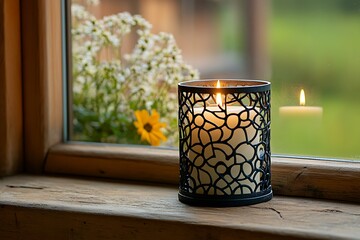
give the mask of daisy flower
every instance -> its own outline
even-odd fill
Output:
[[[140,136],[142,141],[147,141],[150,145],[154,146],[158,146],[160,145],[160,141],[166,141],[167,139],[163,134],[160,129],[167,126],[165,125],[167,124],[159,122],[160,115],[159,114],[154,108],[150,116],[147,110],[139,110],[135,111],[135,114],[137,121],[134,122],[135,127],[138,129],[137,131]]]

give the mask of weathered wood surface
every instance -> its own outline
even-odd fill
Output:
[[[161,149],[131,146],[115,146],[100,144],[58,144],[51,148],[48,155],[45,171],[49,173],[66,173],[82,175],[126,179],[130,179],[177,184],[179,175],[178,150]],[[275,194],[279,195],[302,196],[317,198],[339,200],[356,202],[360,202],[360,193],[358,185],[360,181],[360,162],[347,162],[331,161],[313,160],[294,158],[280,158],[272,157],[272,184]]]
[[[52,173],[64,173],[91,176],[116,178],[149,181],[161,182],[177,184],[179,176],[178,157],[178,152],[173,150],[161,149],[148,147],[130,146],[120,146],[104,144],[81,144],[72,143],[68,144],[58,144],[50,149],[45,167],[45,172]]]
[[[314,160],[295,158],[276,158],[272,157],[272,175],[274,192],[277,194],[293,196],[301,196],[326,199],[349,201],[360,203],[360,193],[359,189],[360,177],[360,161],[348,161]]]
[[[278,196],[268,202],[250,206],[230,208],[211,208],[191,207],[180,203],[177,199],[177,190],[175,186],[155,185],[146,185],[127,182],[103,181],[58,177],[24,176],[5,177],[0,183],[0,239],[179,239],[313,239],[360,239],[360,206],[355,204]]]
[[[0,176],[13,174],[22,170],[23,138],[22,92],[21,49],[20,22],[20,4],[19,0],[0,0]]]

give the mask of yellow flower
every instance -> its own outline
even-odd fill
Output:
[[[137,131],[140,136],[142,141],[146,141],[145,140],[153,146],[159,146],[160,144],[160,140],[166,141],[167,139],[162,133],[160,130],[161,128],[166,126],[166,124],[164,123],[158,122],[160,117],[157,111],[153,109],[151,115],[149,115],[148,111],[144,110],[139,110],[135,111],[135,114],[137,121],[134,122],[134,124],[138,130]]]

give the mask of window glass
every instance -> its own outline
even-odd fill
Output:
[[[279,153],[328,157],[359,158],[360,154],[359,144],[360,140],[360,128],[358,124],[360,120],[360,96],[357,92],[360,88],[360,0],[325,0],[317,1],[273,0],[272,5],[272,10],[269,27],[271,52],[271,78],[273,90],[272,95],[272,152]],[[280,108],[284,106],[299,106],[301,88],[305,93],[305,107],[289,108]],[[318,109],[305,108],[308,106],[318,106]]]
[[[360,140],[360,106],[360,96],[357,92],[360,87],[360,0],[321,0],[317,1],[275,0],[260,4],[236,0],[71,0],[68,7],[71,11],[71,37],[69,67],[71,73],[70,86],[71,92],[69,114],[70,120],[69,135],[71,140],[82,141],[171,146],[177,146],[177,82],[197,78],[263,78],[272,82],[272,113],[271,138],[272,152],[278,154],[356,159],[360,158],[358,144]],[[305,103],[300,103],[301,89],[305,96]],[[257,68],[252,67],[253,62],[262,63]]]
[[[127,0],[118,1],[110,0],[71,1],[72,68],[72,103],[70,111],[71,123],[70,136],[72,140],[115,143],[177,146],[177,82],[199,78],[199,71],[202,77],[223,77],[241,74],[243,66],[242,61],[243,38],[241,4],[234,0],[224,3],[208,0],[202,1],[152,0],[141,1]]]

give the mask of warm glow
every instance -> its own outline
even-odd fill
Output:
[[[305,106],[305,94],[303,89],[301,89],[300,96],[300,104],[301,106]]]
[[[217,93],[216,96],[216,101],[217,105],[222,106],[222,100],[221,93]],[[215,87],[220,88],[220,82],[218,79],[217,86]]]

